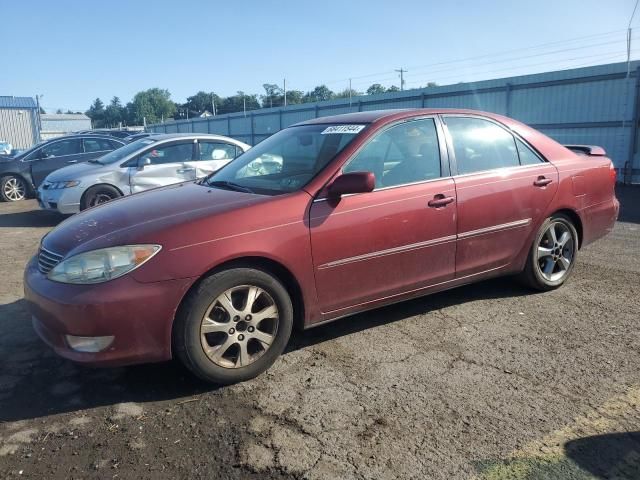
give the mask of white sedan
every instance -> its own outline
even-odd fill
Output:
[[[84,163],[62,168],[50,174],[38,188],[37,196],[41,208],[56,211],[63,214],[73,214],[90,207],[98,205],[119,197],[158,187],[202,178],[216,171],[241,154],[250,149],[249,145],[227,137],[208,134],[162,134],[140,139],[111,152],[103,157]]]

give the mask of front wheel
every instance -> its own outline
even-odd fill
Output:
[[[28,191],[27,184],[23,178],[14,175],[3,176],[0,180],[0,198],[6,202],[13,202],[25,199],[27,197]]]
[[[88,189],[86,193],[83,196],[81,201],[80,210],[84,210],[110,201],[123,195],[115,188],[109,185],[98,185]]]
[[[293,322],[293,309],[291,299],[287,291],[277,279],[264,271],[247,268],[236,268],[220,272],[204,279],[196,289],[188,295],[176,319],[173,334],[174,347],[178,357],[195,375],[207,381],[218,384],[232,384],[255,377],[270,367],[284,350],[291,334]]]
[[[555,289],[563,285],[570,275],[574,267],[578,251],[578,237],[576,229],[572,222],[566,215],[556,214],[547,219],[540,228],[531,247],[525,268],[521,275],[523,282],[534,289],[545,291]]]

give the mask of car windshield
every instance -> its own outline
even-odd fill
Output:
[[[249,150],[203,181],[204,185],[221,188],[271,195],[283,194],[297,190],[303,187],[355,138],[366,125],[332,125],[322,124],[291,127],[280,131]]]
[[[156,140],[148,138],[143,138],[112,151],[96,160],[96,163],[105,164],[109,164],[117,162],[122,160],[129,155],[136,152],[142,148],[155,142]]]

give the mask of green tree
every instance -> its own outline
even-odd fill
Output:
[[[172,117],[176,110],[176,104],[171,100],[169,91],[165,89],[154,88],[136,93],[132,101],[127,106],[129,124],[141,125],[146,121],[147,124],[152,123],[158,123],[164,119]]]
[[[283,89],[276,84],[262,84],[265,91],[265,95],[260,96],[262,103],[262,108],[268,108],[275,107],[283,105],[284,101]]]
[[[110,104],[106,108],[104,114],[104,125],[111,128],[120,126],[121,123],[125,123],[126,119],[126,112],[118,96],[114,96],[111,100]]]
[[[378,83],[374,83],[376,84],[372,84],[366,91],[366,95],[373,95],[385,93],[387,90],[384,86]]]
[[[208,93],[203,91],[199,91],[194,95],[187,98],[187,102],[180,106],[189,110],[191,115],[198,115],[202,113],[206,110],[213,113],[212,101],[215,101],[216,106],[219,106],[221,102],[221,98],[213,92]]]
[[[221,114],[226,113],[243,112],[246,107],[246,111],[258,109],[261,107],[256,94],[248,95],[242,91],[238,91],[237,95],[228,97],[221,99],[220,109],[217,111]]]
[[[354,89],[352,89],[346,88],[345,90],[338,92],[335,94],[335,98],[346,98],[353,97],[361,95],[361,92],[359,92]]]
[[[60,108],[56,110],[56,114],[61,114],[63,113],[62,108],[61,110]]]
[[[304,92],[297,90],[288,90],[286,93],[286,104],[289,105],[299,104],[303,103],[304,93]]]
[[[105,115],[104,105],[100,98],[96,98],[90,107],[86,114],[92,121],[93,128],[99,128],[104,127],[104,113]]]
[[[391,92],[396,92],[400,91],[400,88],[394,85],[390,86],[392,87],[387,88],[386,92],[388,93]]]
[[[303,98],[303,103],[311,102],[324,101],[333,99],[335,95],[326,85],[321,85],[316,87],[311,91],[306,93]]]

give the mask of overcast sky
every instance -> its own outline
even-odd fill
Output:
[[[441,1],[416,0],[230,1],[174,1],[134,2],[111,0],[107,2],[0,0],[0,95],[31,96],[42,94],[45,110],[68,109],[85,111],[96,96],[106,102],[116,94],[125,104],[138,91],[152,87],[168,88],[174,101],[181,102],[198,90],[213,91],[224,97],[240,91],[263,94],[262,83],[287,83],[288,88],[306,91],[325,82],[334,92],[348,87],[350,77],[354,88],[363,91],[372,83],[400,85],[394,69],[406,68],[406,88],[416,88],[432,81],[445,84],[621,61],[626,59],[626,29],[636,0]],[[632,22],[638,31],[633,36],[633,58],[640,58],[640,11]]]

